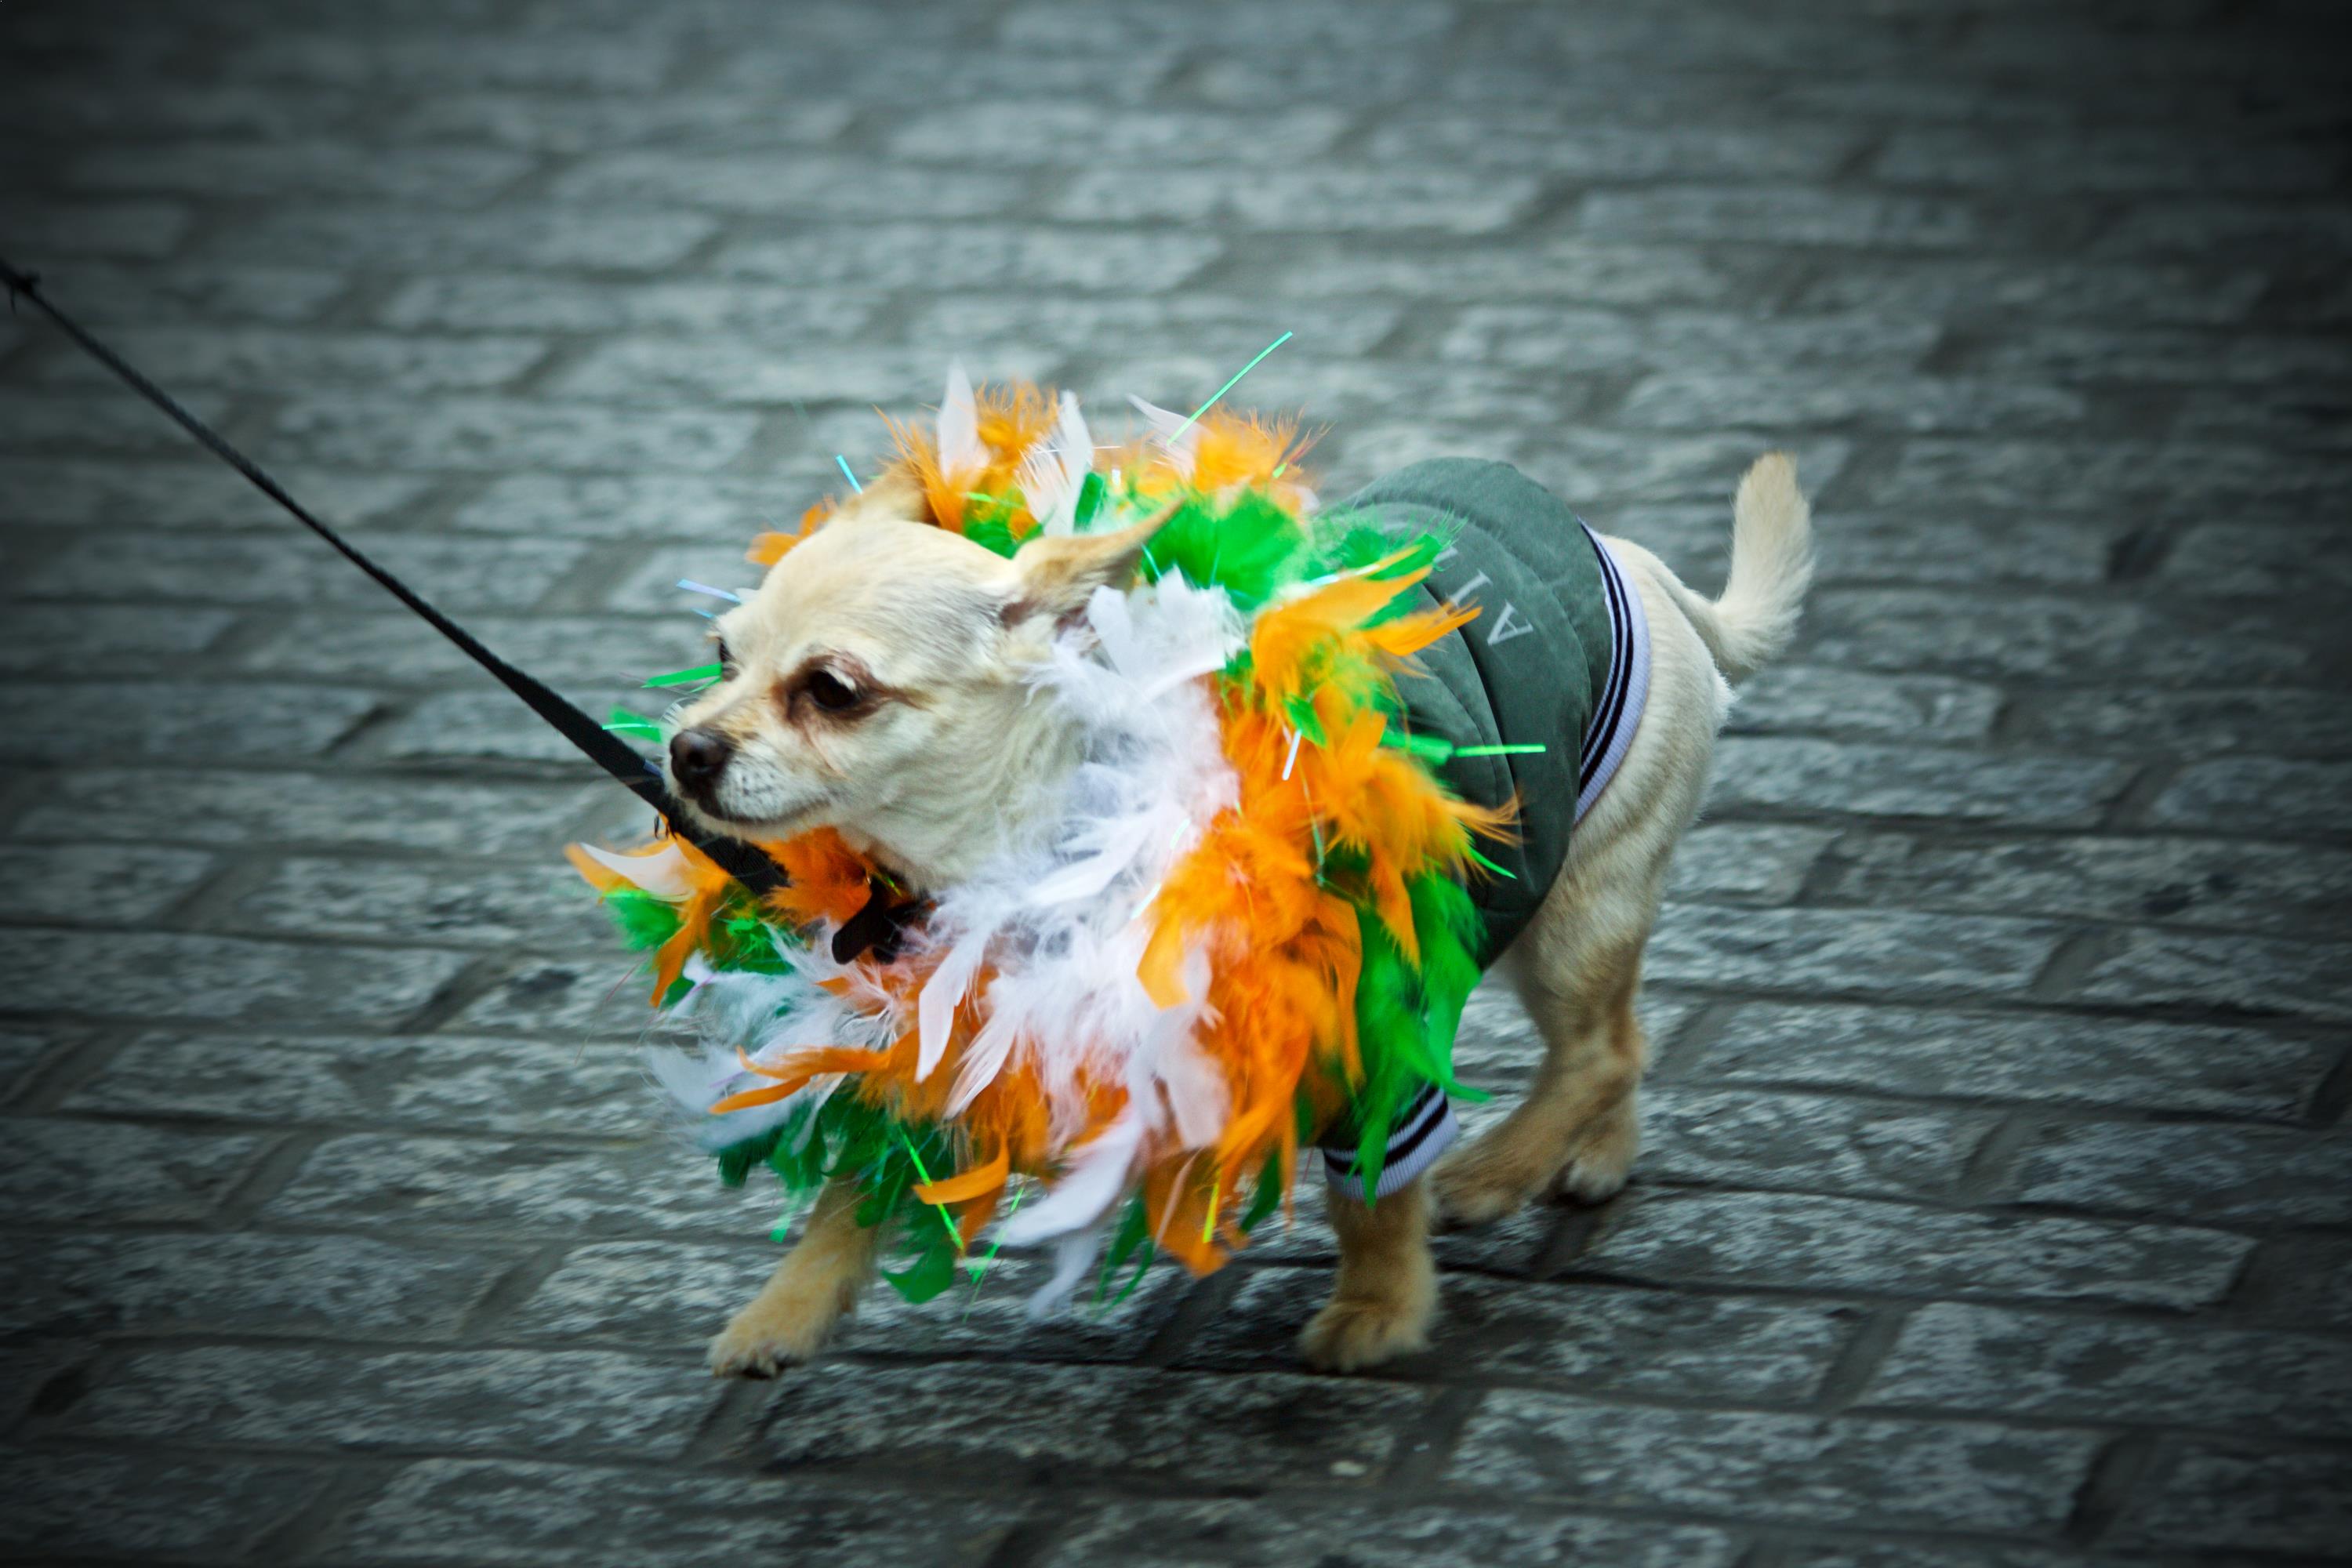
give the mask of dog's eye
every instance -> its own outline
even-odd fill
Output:
[[[816,706],[824,710],[837,712],[853,708],[858,704],[861,696],[856,689],[829,671],[821,669],[810,673],[803,688]]]
[[[731,679],[737,672],[737,665],[731,650],[723,639],[714,639],[714,660],[720,667],[721,679]]]

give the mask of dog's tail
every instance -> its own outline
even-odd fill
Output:
[[[1813,570],[1810,506],[1797,486],[1793,460],[1784,453],[1771,453],[1754,462],[1737,491],[1731,563],[1726,590],[1712,603],[1669,576],[1672,591],[1725,677],[1736,685],[1781,653],[1793,636]]]

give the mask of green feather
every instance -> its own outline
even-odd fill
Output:
[[[967,510],[962,528],[963,536],[1001,556],[1010,558],[1017,552],[1018,544],[1012,532],[1010,524],[1013,508],[1002,502],[991,500],[982,503],[980,510]]]
[[[1357,1171],[1368,1194],[1377,1187],[1396,1115],[1427,1079],[1415,1069],[1425,1058],[1424,1025],[1420,1015],[1418,991],[1411,967],[1383,921],[1369,908],[1358,906],[1362,954],[1355,1002],[1362,1079],[1351,1097],[1350,1120],[1358,1145]]]
[[[941,1237],[924,1247],[911,1267],[900,1272],[883,1271],[883,1278],[909,1304],[919,1304],[931,1300],[951,1288],[955,1282],[957,1249]]]
[[[1335,510],[1318,515],[1312,522],[1307,575],[1318,576],[1366,569],[1387,561],[1377,574],[1385,579],[1430,567],[1453,540],[1454,531],[1426,533],[1405,538],[1376,525],[1358,520],[1355,514]]]
[[[1090,528],[1106,498],[1108,486],[1104,476],[1097,472],[1090,471],[1083,478],[1074,510],[1074,528],[1081,532]]]
[[[675,935],[680,924],[680,914],[675,903],[635,889],[617,889],[604,895],[603,902],[629,947],[639,952],[658,948]]]
[[[741,1187],[751,1166],[770,1162],[784,1132],[784,1126],[779,1125],[719,1149],[716,1156],[722,1183],[729,1187]]]
[[[1133,1277],[1117,1298],[1109,1300],[1108,1305],[1115,1305],[1132,1290],[1151,1261],[1154,1251],[1149,1240],[1149,1224],[1143,1199],[1139,1195],[1129,1201],[1118,1228],[1103,1258],[1095,1302],[1103,1306],[1120,1268],[1132,1257],[1141,1254]]]
[[[1283,587],[1303,576],[1307,545],[1295,519],[1261,492],[1247,491],[1221,511],[1206,497],[1188,497],[1152,536],[1146,574],[1153,580],[1178,572],[1192,584],[1223,587],[1244,614],[1258,608]]]
[[[1359,1145],[1356,1170],[1369,1193],[1376,1188],[1385,1162],[1386,1145],[1400,1110],[1430,1084],[1464,1098],[1485,1098],[1459,1083],[1452,1068],[1452,1048],[1464,1005],[1480,975],[1475,955],[1482,934],[1479,918],[1466,890],[1451,878],[1428,872],[1407,879],[1420,962],[1418,969],[1407,959],[1386,925],[1367,903],[1357,904],[1362,954],[1355,1006],[1363,1077],[1350,1099],[1350,1122]]]
[[[1481,976],[1475,955],[1484,941],[1483,922],[1466,889],[1453,878],[1427,872],[1408,880],[1416,938],[1422,953],[1421,975],[1426,1060],[1431,1079],[1454,1096],[1485,1099],[1459,1083],[1453,1072],[1452,1052],[1464,1005]]]
[[[1156,1256],[1156,1248],[1148,1240],[1141,1248],[1135,1266],[1126,1283],[1115,1297],[1107,1304],[1107,1308],[1115,1308],[1124,1302],[1141,1283]]]
[[[1250,1204],[1237,1224],[1241,1232],[1246,1236],[1265,1219],[1281,1202],[1285,1192],[1280,1148],[1271,1152],[1257,1177]]]

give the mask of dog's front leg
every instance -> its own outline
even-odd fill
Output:
[[[1370,1205],[1335,1191],[1327,1194],[1329,1214],[1339,1242],[1340,1257],[1333,1299],[1307,1323],[1300,1338],[1301,1353],[1312,1366],[1342,1373],[1373,1365],[1424,1348],[1436,1299],[1434,1267],[1429,1251],[1427,1178],[1422,1177]]]
[[[860,1194],[854,1183],[835,1178],[823,1188],[803,1235],[757,1296],[740,1310],[709,1345],[708,1362],[714,1375],[766,1378],[811,1357],[824,1344],[841,1318],[851,1312],[872,1278],[887,1222],[869,1227],[856,1222]]]

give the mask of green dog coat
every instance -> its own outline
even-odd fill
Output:
[[[1493,847],[1489,858],[1506,873],[1475,879],[1470,890],[1486,928],[1481,963],[1489,966],[1531,921],[1566,859],[1570,833],[1622,762],[1640,721],[1649,674],[1648,628],[1640,599],[1606,546],[1566,504],[1507,464],[1453,458],[1419,462],[1377,480],[1341,504],[1340,510],[1401,533],[1445,532],[1453,539],[1419,590],[1423,608],[1445,602],[1479,607],[1481,615],[1415,656],[1425,673],[1399,679],[1410,729],[1479,752],[1450,757],[1437,772],[1459,797],[1496,809],[1516,805],[1517,841]],[[1376,1194],[1387,1196],[1423,1173],[1458,1132],[1444,1095],[1433,1087],[1397,1117]],[[1351,1173],[1357,1152],[1344,1130],[1323,1144],[1328,1178],[1344,1192],[1363,1195]]]

